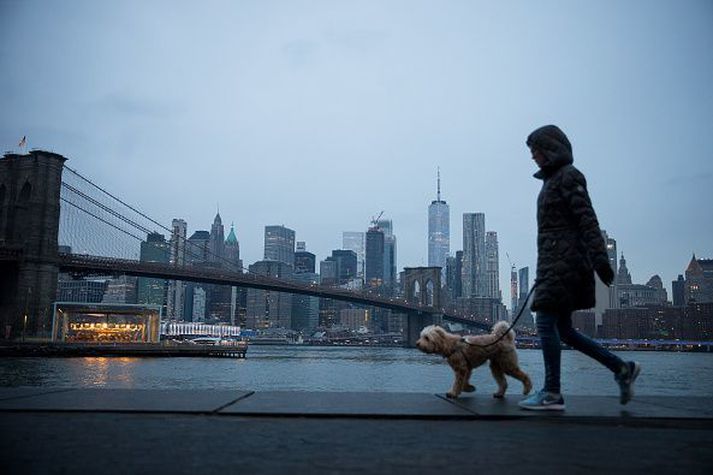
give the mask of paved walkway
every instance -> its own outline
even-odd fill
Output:
[[[613,473],[708,473],[713,462],[713,398],[640,397],[623,407],[612,397],[567,397],[567,412],[560,414],[527,412],[517,409],[518,395],[499,401],[485,395],[470,395],[454,401],[440,395],[413,393],[252,392],[248,391],[0,388],[0,457],[4,473],[217,473],[406,473],[462,473],[466,472],[507,473],[589,473],[605,471]]]

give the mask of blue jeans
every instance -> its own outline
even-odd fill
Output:
[[[545,381],[544,390],[549,392],[560,393],[561,346],[560,341],[596,360],[616,374],[620,372],[622,367],[625,363],[618,357],[601,346],[593,340],[575,330],[572,326],[571,314],[558,315],[547,312],[538,312],[536,320],[538,334],[541,340],[545,369]]]

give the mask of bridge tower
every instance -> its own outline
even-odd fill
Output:
[[[413,268],[405,268],[403,274],[403,283],[406,299],[410,302],[441,309],[441,267],[415,267]],[[421,330],[426,326],[432,324],[437,323],[437,316],[433,314],[419,313],[411,314],[407,319],[406,330],[406,344],[410,347],[414,346],[419,336]]]
[[[62,172],[66,158],[58,154],[38,150],[34,150],[24,155],[9,153],[0,159],[0,338],[24,335],[49,336],[51,329],[51,316],[50,305],[56,298],[58,267],[54,264],[58,251],[58,235],[60,211],[60,193]]]

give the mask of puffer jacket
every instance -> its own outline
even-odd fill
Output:
[[[531,308],[535,311],[545,311],[562,314],[576,310],[592,308],[595,304],[595,293],[594,270],[609,265],[606,247],[595,212],[592,207],[584,175],[574,166],[571,145],[565,134],[557,126],[549,125],[537,129],[529,135],[526,142],[529,147],[540,150],[546,158],[546,162],[534,176],[544,181],[538,197],[537,206],[538,235],[537,240],[538,255],[536,276],[537,286]]]

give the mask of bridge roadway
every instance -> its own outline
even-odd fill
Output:
[[[375,306],[410,315],[414,314],[440,316],[445,320],[470,326],[488,331],[491,325],[470,319],[444,313],[442,309],[415,304],[402,299],[385,297],[369,291],[361,292],[338,288],[295,282],[253,274],[231,272],[221,269],[200,268],[188,266],[177,266],[168,264],[77,254],[59,253],[57,263],[61,272],[78,273],[123,274],[135,276],[206,283],[284,292],[339,300],[369,306]]]
[[[709,473],[713,460],[713,408],[711,397],[674,397],[638,396],[626,406],[620,406],[615,396],[567,396],[567,412],[560,414],[521,411],[516,404],[522,396],[514,393],[499,401],[486,394],[472,394],[454,401],[433,393],[333,392],[256,392],[247,390],[189,389],[94,389],[43,387],[0,388],[0,457],[3,474],[100,473],[104,475],[134,473],[179,475],[213,473],[229,474],[286,473],[315,474],[363,473],[460,475],[465,473],[550,474]]]

